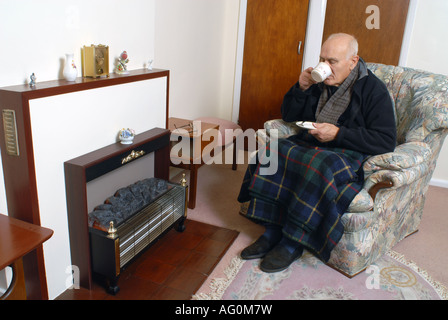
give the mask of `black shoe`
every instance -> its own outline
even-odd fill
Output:
[[[295,249],[293,253],[290,253],[283,245],[279,244],[280,245],[275,246],[272,250],[268,252],[260,264],[260,269],[265,272],[270,273],[279,272],[284,270],[288,268],[291,264],[293,262],[301,256],[303,252],[303,246],[299,245],[297,249]]]
[[[259,238],[251,245],[242,250],[241,254],[241,258],[245,260],[256,259],[264,257],[273,247],[275,247],[278,242],[278,241],[271,243],[268,239],[268,238],[263,235]]]

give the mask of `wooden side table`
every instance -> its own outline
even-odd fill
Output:
[[[13,274],[12,280],[7,290],[0,298],[0,300],[25,300],[26,296],[25,279],[23,269],[22,257],[38,247],[52,236],[53,232],[52,230],[45,228],[19,220],[0,214],[0,271],[9,266],[13,269]]]
[[[219,130],[219,125],[205,122],[201,122],[200,129],[193,126],[193,121],[185,119],[171,117],[169,120],[169,130],[171,131],[171,135],[189,139],[190,150],[188,155],[170,154],[171,160],[171,166],[185,169],[190,171],[190,179],[189,192],[188,209],[194,209],[196,202],[197,178],[197,171],[204,163],[202,157],[202,152],[207,145],[211,143],[217,143],[214,141],[203,141],[202,138],[205,131],[212,129]],[[172,147],[179,142],[171,141]],[[176,160],[176,164],[172,162]],[[177,164],[178,160],[181,163]]]

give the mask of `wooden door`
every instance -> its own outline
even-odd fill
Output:
[[[359,55],[367,62],[374,62],[394,65],[398,65],[409,4],[409,0],[327,0],[327,4],[324,29],[323,42],[330,34],[341,32],[352,34],[358,39],[359,47]]]
[[[264,121],[281,117],[280,109],[283,97],[292,85],[297,82],[302,68],[303,50],[307,20],[309,0],[247,0],[247,8],[246,27],[239,118],[239,123],[244,130],[250,128],[256,129],[263,128]],[[300,54],[297,48],[301,42]]]

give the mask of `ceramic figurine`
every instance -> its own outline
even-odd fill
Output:
[[[126,65],[129,61],[128,56],[126,51],[123,51],[118,59],[118,63],[116,68],[115,73],[120,74],[128,74],[127,67],[127,65]]]
[[[132,144],[135,135],[135,131],[132,129],[127,128],[127,129],[124,128],[120,130],[119,135],[120,142],[123,144]]]
[[[32,75],[30,77],[30,81],[29,85],[31,86],[35,86],[36,82],[36,77],[34,73],[32,73]]]

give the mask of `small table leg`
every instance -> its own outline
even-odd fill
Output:
[[[196,204],[196,200],[197,180],[197,174],[199,166],[200,165],[196,165],[192,164],[190,170],[190,176],[189,195],[188,208],[190,209],[194,209]]]
[[[0,300],[26,300],[27,298],[26,293],[24,273],[22,258],[20,258],[13,263],[10,267],[12,268],[13,272],[12,282],[6,292],[1,296],[0,295]]]

